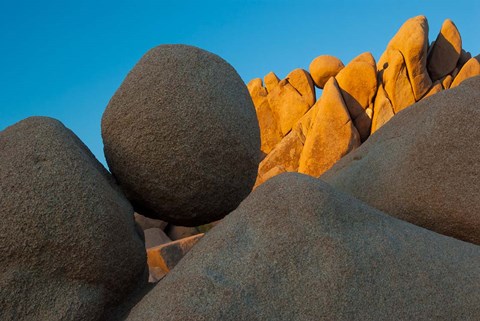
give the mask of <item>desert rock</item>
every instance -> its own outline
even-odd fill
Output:
[[[310,65],[309,68],[310,73],[315,84],[318,88],[322,89],[326,83],[330,78],[335,76],[344,68],[344,64],[337,58],[333,56],[329,55],[321,55],[313,60]]]
[[[291,85],[300,93],[302,97],[309,106],[313,106],[316,100],[316,96],[314,84],[312,79],[309,73],[302,69],[298,68],[289,73],[286,78]]]
[[[358,149],[345,157],[320,178],[341,190],[347,192],[377,208],[401,219],[442,234],[480,245],[480,187],[478,180],[480,169],[477,165],[480,158],[480,132],[477,127],[480,122],[480,76],[465,81],[460,87],[441,92],[417,103],[394,117]]]
[[[428,57],[428,63],[427,68],[432,80],[435,81],[440,79],[454,70],[460,57],[462,49],[462,40],[459,32],[453,21],[447,18],[444,22]]]
[[[477,56],[470,59],[466,62],[458,73],[457,75],[453,75],[454,79],[450,87],[451,88],[458,86],[462,82],[467,79],[475,76],[480,75],[480,55],[477,55]]]
[[[0,132],[0,246],[1,258],[0,287],[0,320],[93,320],[106,319],[101,315],[122,301],[138,286],[146,284],[146,257],[142,237],[136,230],[132,207],[109,174],[80,140],[58,121],[45,117],[32,117],[13,125]]]
[[[229,213],[250,193],[255,181],[260,154],[260,135],[254,107],[246,87],[234,68],[218,56],[198,48],[184,45],[162,45],[149,50],[130,72],[107,106],[102,119],[102,134],[106,159],[112,172],[137,212],[175,224],[193,226],[217,220]]]
[[[164,321],[183,320],[298,320],[426,320],[434,317],[444,320],[474,320],[480,318],[480,294],[478,282],[480,278],[480,247],[443,236],[389,216],[348,195],[335,190],[320,180],[299,174],[288,173],[276,177],[258,188],[239,207],[211,232],[204,237],[153,290],[149,292],[131,312],[128,321],[154,320],[161,316]]]

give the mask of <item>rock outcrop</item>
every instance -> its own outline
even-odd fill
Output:
[[[109,174],[81,141],[58,121],[44,117],[32,117],[13,125],[0,132],[0,254],[0,320],[92,320],[107,319],[104,315],[127,297],[136,288],[147,283],[146,258],[141,232],[136,231],[132,207]]]
[[[371,320],[426,320],[433,317],[445,320],[472,320],[480,318],[480,294],[478,282],[480,278],[480,247],[438,234],[388,216],[352,197],[337,191],[321,181],[304,175],[291,173],[280,175],[256,189],[240,206],[199,242],[167,276],[134,307],[127,319],[133,321],[158,319],[167,320],[337,320],[348,319]]]
[[[345,127],[333,125],[345,121],[347,125],[351,120],[360,137],[361,144],[398,113],[416,102],[458,85],[464,80],[480,74],[480,56],[474,57],[462,48],[462,42],[460,34],[454,23],[449,19],[445,20],[436,40],[428,47],[428,20],[422,15],[406,21],[391,40],[377,63],[371,53],[366,52],[356,57],[346,66],[337,58],[329,55],[321,55],[314,59],[310,65],[310,77],[307,72],[301,69],[296,69],[290,74],[301,75],[303,91],[290,84],[288,76],[282,81],[272,72],[265,76],[266,87],[262,87],[261,79],[254,79],[249,85],[249,91],[255,103],[262,136],[262,151],[267,155],[260,164],[255,187],[276,175],[286,172],[300,172],[318,176],[331,166],[340,157],[354,150],[360,144],[354,143],[340,146],[335,143],[339,137],[346,136],[341,132]],[[313,105],[318,107],[327,91],[324,87],[329,79],[334,78],[342,94],[334,109],[339,111],[336,118],[312,128],[311,122],[317,114],[311,103],[311,77],[317,87],[324,89],[322,95]],[[342,109],[344,104],[348,110],[348,119]],[[310,97],[309,103],[305,101],[305,97]]]
[[[480,132],[478,128],[480,121],[480,76],[464,81],[458,88],[442,92],[415,104],[396,116],[358,149],[344,158],[320,178],[337,188],[349,193],[371,205],[391,215],[442,234],[454,237],[471,243],[480,244],[480,186],[478,182],[480,171],[478,164],[480,157]]]
[[[102,119],[102,135],[105,147],[105,155],[110,169],[136,210],[141,214],[180,225],[191,226],[203,224],[220,219],[234,209],[249,193],[254,184],[260,158],[260,135],[254,107],[245,85],[232,66],[216,55],[194,47],[182,45],[161,45],[147,52],[128,75],[107,106]]]

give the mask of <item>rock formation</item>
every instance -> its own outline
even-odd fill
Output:
[[[110,311],[136,288],[146,283],[146,258],[142,237],[135,228],[132,208],[110,175],[76,136],[58,121],[44,117],[32,117],[13,125],[0,132],[0,254],[0,320],[92,320],[107,319],[101,315]]]
[[[321,55],[312,61],[309,68],[312,79],[316,86],[325,90],[313,106],[319,106],[329,91],[324,88],[329,79],[335,78],[343,97],[331,110],[338,109],[337,119],[318,125],[312,130],[311,120],[318,114],[311,105],[300,98],[302,92],[289,85],[288,76],[282,81],[272,72],[265,76],[265,88],[260,78],[254,79],[249,85],[249,90],[256,107],[261,134],[262,150],[267,155],[260,164],[257,176],[256,186],[277,175],[286,172],[300,172],[318,176],[333,165],[339,158],[355,149],[359,144],[336,144],[338,137],[344,136],[341,131],[346,128],[339,126],[334,130],[334,123],[340,124],[344,120],[346,124],[351,120],[362,142],[390,120],[393,116],[416,102],[450,88],[455,87],[466,79],[480,74],[480,55],[472,58],[471,54],[463,49],[460,33],[451,19],[446,19],[435,41],[429,47],[427,18],[419,16],[406,21],[389,43],[377,64],[371,53],[366,52],[356,57],[345,66],[339,59],[329,55]],[[347,106],[349,117],[343,112],[343,105]],[[304,78],[310,78],[303,72]],[[299,73],[297,68],[293,73]]]
[[[131,312],[127,320],[156,320],[160,315],[162,320],[357,320],[426,320],[432,317],[445,320],[472,320],[480,318],[480,294],[478,281],[480,277],[480,247],[432,232],[389,216],[352,197],[337,191],[321,181],[304,175],[291,173],[280,175],[256,189],[240,206],[202,239],[186,256]]]
[[[149,50],[128,75],[107,106],[102,119],[102,135],[105,147],[105,155],[110,169],[138,213],[173,223],[188,226],[200,225],[219,219],[234,209],[249,193],[254,184],[260,156],[260,135],[254,107],[245,86],[233,67],[218,56],[197,48],[183,45],[163,45]]]

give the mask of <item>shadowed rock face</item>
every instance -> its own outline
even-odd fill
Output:
[[[109,311],[129,294],[135,287],[146,283],[146,257],[142,237],[136,232],[132,207],[115,184],[113,179],[82,142],[69,130],[56,120],[44,117],[33,117],[22,121],[0,132],[0,251],[1,255],[0,284],[0,320],[97,320],[103,318],[104,311]]]
[[[339,161],[331,170],[320,177],[337,188],[349,193],[371,205],[394,216],[431,230],[469,242],[480,244],[480,167],[478,166],[480,158],[480,75],[463,82],[459,87],[442,92],[421,101],[398,114],[373,135],[362,146]]]
[[[232,66],[216,55],[194,47],[181,45],[162,45],[147,52],[128,75],[109,103],[102,118],[102,136],[104,141],[106,158],[112,172],[138,212],[179,225],[191,226],[203,224],[219,219],[234,209],[249,193],[255,181],[260,155],[260,135],[254,107],[246,87]]]
[[[367,320],[425,320],[431,318],[454,320],[476,319],[480,317],[478,282],[480,275],[480,250],[477,246],[440,235],[383,214],[352,197],[335,190],[320,180],[299,174],[282,174],[260,186],[240,206],[202,239],[184,258],[130,313],[128,320]]]

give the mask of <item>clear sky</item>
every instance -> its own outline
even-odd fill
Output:
[[[28,116],[41,115],[57,118],[76,133],[89,147],[100,161],[104,162],[103,149],[100,133],[100,120],[105,106],[128,72],[147,50],[159,44],[180,43],[194,45],[218,54],[234,66],[245,82],[274,70],[281,78],[295,68],[307,69],[312,59],[321,54],[335,55],[346,63],[361,52],[370,51],[377,60],[390,39],[406,19],[420,14],[427,15],[430,27],[430,41],[434,40],[444,19],[451,18],[456,24],[462,36],[464,48],[475,55],[480,53],[480,1],[409,0],[405,1],[273,1],[228,0],[218,1],[122,1],[58,0],[45,1],[1,0],[0,5],[0,130]]]

